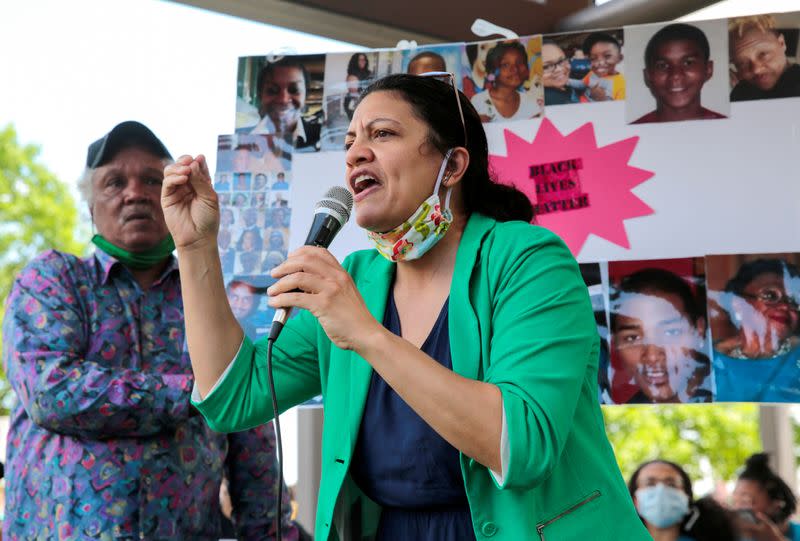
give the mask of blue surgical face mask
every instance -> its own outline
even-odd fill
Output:
[[[637,508],[641,517],[657,528],[667,528],[678,524],[689,511],[689,498],[683,490],[667,486],[660,483],[655,486],[641,488],[636,491]]]

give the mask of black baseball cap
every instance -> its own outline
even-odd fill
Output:
[[[134,121],[125,121],[116,126],[104,136],[89,145],[87,155],[86,166],[91,169],[99,167],[109,162],[120,150],[130,147],[140,147],[159,157],[173,159],[164,145],[151,130],[141,123]]]

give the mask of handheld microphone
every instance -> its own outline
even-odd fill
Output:
[[[349,219],[353,204],[353,196],[347,189],[341,186],[332,186],[316,204],[314,218],[307,237],[304,244],[310,246],[328,247],[337,233]],[[278,336],[289,317],[291,308],[284,309],[282,308],[277,310],[274,316],[268,339],[274,341]]]

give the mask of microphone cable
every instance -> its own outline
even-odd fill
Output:
[[[342,226],[348,221],[353,204],[353,196],[347,189],[340,186],[332,186],[315,206],[315,217],[308,235],[304,244],[327,248]],[[273,346],[285,323],[289,316],[290,308],[278,310],[273,320],[267,340],[267,359],[268,383],[273,411],[279,473],[277,477],[276,526],[276,541],[282,541],[282,488],[284,483],[283,470],[283,451],[278,406],[274,383],[273,370]]]
[[[275,391],[272,365],[274,338],[271,332],[267,342],[267,359],[268,381],[274,417],[274,427],[276,438],[278,469],[279,474],[276,481],[277,486],[276,491],[277,495],[276,506],[276,541],[282,541],[282,488],[284,483],[283,466],[283,454],[280,424],[278,406]]]

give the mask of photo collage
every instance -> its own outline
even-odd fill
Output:
[[[278,145],[287,152],[342,150],[344,135],[361,92],[372,82],[384,76],[399,73],[420,74],[452,73],[454,83],[470,100],[484,122],[504,122],[537,118],[547,114],[547,108],[610,101],[625,102],[625,123],[634,124],[725,119],[731,115],[730,102],[800,96],[800,66],[797,62],[800,33],[800,12],[681,23],[639,25],[598,31],[530,36],[516,39],[433,45],[403,49],[292,56],[260,56],[239,58],[235,132],[275,134]]]
[[[581,270],[591,298],[601,344],[599,379],[600,402],[604,404],[643,404],[733,402],[800,402],[800,253],[765,254],[709,255],[704,257],[581,264]]]
[[[264,292],[270,281],[268,271],[286,258],[289,239],[292,156],[296,153],[344,150],[344,138],[361,94],[375,80],[394,73],[425,74],[453,83],[469,100],[485,123],[513,122],[539,118],[565,107],[586,107],[595,102],[620,101],[620,123],[643,124],[695,120],[723,120],[737,113],[731,102],[800,97],[800,12],[681,23],[642,25],[594,31],[392,49],[327,54],[242,57],[238,60],[235,134],[220,136],[215,183],[223,210],[219,246],[231,304],[253,339],[266,334],[271,318]],[[745,286],[731,289],[737,272],[716,256],[678,260],[602,263],[599,270],[583,265],[604,344],[601,359],[600,396],[604,403],[743,401],[800,401],[800,374],[783,373],[796,361],[776,363],[775,358],[794,354],[798,328],[795,261],[790,257],[763,257],[780,267],[784,286],[752,292]]]
[[[221,213],[218,243],[227,295],[234,313],[248,336],[254,340],[268,333],[274,311],[267,306],[266,289],[273,281],[269,274],[271,269],[283,262],[287,257],[291,212],[289,195],[292,175],[280,157],[281,152],[272,135],[260,134],[221,135],[218,139],[217,168],[213,185],[219,196]]]

